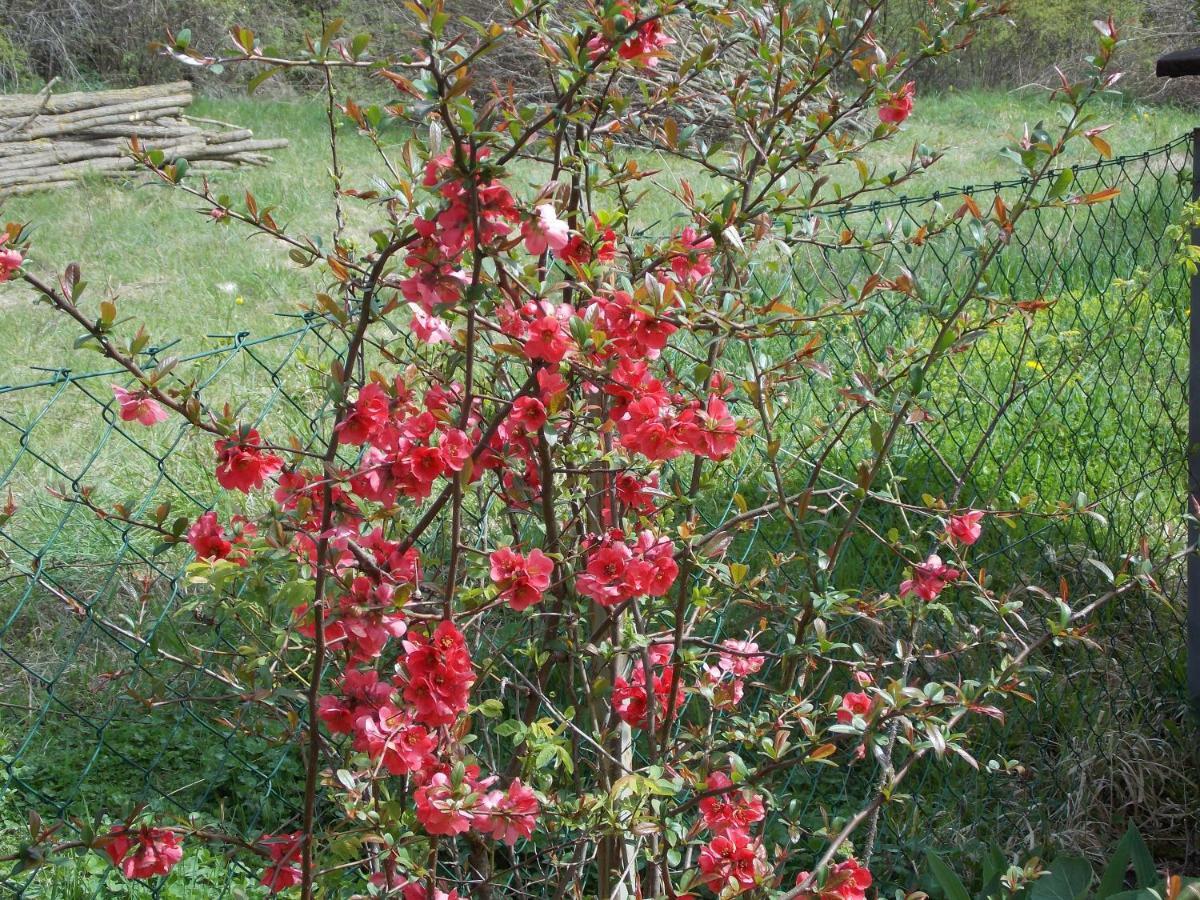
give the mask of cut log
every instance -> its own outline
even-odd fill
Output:
[[[104,177],[126,178],[141,165],[131,157],[130,140],[136,137],[145,150],[161,150],[168,160],[184,157],[200,171],[224,171],[243,166],[260,166],[272,161],[265,151],[287,148],[287,140],[256,138],[250,129],[183,115],[192,98],[191,86],[186,81],[124,90],[52,94],[53,82],[36,95],[0,97],[0,197],[44,188],[69,186],[92,172]]]
[[[0,96],[0,119],[28,115],[39,111],[51,115],[75,112],[80,110],[178,95],[187,95],[190,105],[192,92],[191,83],[184,81],[123,89],[53,94],[43,107],[38,95]]]

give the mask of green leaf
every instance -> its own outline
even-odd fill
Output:
[[[284,69],[279,66],[275,66],[264,70],[255,75],[247,84],[247,94],[253,94],[263,83],[276,74]]]
[[[986,850],[982,864],[983,888],[979,896],[985,898],[999,895],[1000,880],[1007,869],[1007,861],[1002,851],[997,847],[993,845]]]
[[[1030,900],[1076,900],[1086,892],[1091,882],[1093,873],[1090,865],[1084,858],[1065,856],[1055,860],[1048,873],[1034,883],[1030,892]]]
[[[1110,895],[1109,900],[1163,900],[1156,891],[1144,888],[1134,890],[1130,890]]]
[[[1125,878],[1131,861],[1134,842],[1142,843],[1140,834],[1132,823],[1131,823],[1115,850],[1103,873],[1096,895],[1096,900],[1104,900],[1122,891],[1125,885]],[[1139,873],[1137,887],[1148,887],[1149,883],[1143,883]]]
[[[946,900],[970,900],[970,895],[960,879],[940,857],[930,849],[926,855],[931,871],[946,895]]]
[[[1136,878],[1136,886],[1140,888],[1155,886],[1159,880],[1159,875],[1153,857],[1138,830],[1131,825],[1126,836],[1130,842],[1130,855]]]

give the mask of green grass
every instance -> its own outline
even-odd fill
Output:
[[[100,181],[68,190],[8,199],[0,208],[0,217],[34,225],[34,268],[43,273],[79,261],[95,304],[102,295],[117,297],[122,314],[144,322],[159,345],[182,337],[191,351],[216,342],[207,336],[249,331],[257,335],[281,330],[291,323],[277,315],[306,309],[318,284],[315,273],[292,266],[280,248],[237,227],[217,227],[200,218],[195,204],[158,186],[128,187]],[[326,172],[328,147],[321,104],[245,100],[204,100],[195,105],[195,114],[252,127],[259,137],[286,137],[292,146],[275,154],[276,163],[265,168],[212,174],[217,189],[235,198],[251,190],[263,205],[276,206],[278,219],[300,232],[328,237],[333,198]],[[903,193],[914,196],[965,184],[991,182],[1012,177],[1013,169],[996,151],[1019,134],[1024,123],[1052,117],[1053,108],[1024,94],[953,93],[922,99],[904,134],[874,160],[883,172],[907,159],[917,137],[930,148],[945,148],[948,154],[929,173],[903,187]],[[5,340],[0,347],[0,385],[36,380],[30,366],[102,367],[102,360],[71,352],[77,329],[32,304],[27,288],[0,284],[0,314]],[[1188,112],[1169,107],[1149,109],[1116,105],[1102,109],[1102,121],[1115,123],[1107,134],[1116,154],[1138,152],[1169,140],[1195,124]],[[340,145],[348,185],[368,187],[379,166],[368,142],[348,132]],[[364,241],[371,221],[365,215],[351,215],[351,234]],[[670,183],[681,175],[678,165],[651,159],[665,169],[661,178]],[[1090,161],[1096,154],[1080,149],[1069,161]]]

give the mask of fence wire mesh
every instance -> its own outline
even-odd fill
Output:
[[[180,430],[133,429],[117,417],[109,384],[126,382],[122,373],[59,371],[0,389],[0,508],[10,495],[15,512],[0,516],[0,727],[0,844],[15,847],[30,807],[47,819],[122,813],[144,803],[168,815],[218,817],[251,838],[265,830],[284,831],[298,816],[303,770],[297,745],[254,723],[246,685],[221,659],[245,651],[246,629],[189,603],[186,547],[161,547],[128,524],[169,502],[168,519],[195,515],[215,502],[208,445]],[[1028,302],[1030,309],[955,352],[930,386],[928,417],[900,433],[888,478],[907,502],[929,495],[977,507],[1090,510],[1092,516],[1036,516],[990,530],[976,557],[999,591],[1096,592],[1132,551],[1160,560],[1184,546],[1188,294],[1186,276],[1165,233],[1190,195],[1190,142],[1183,138],[1154,150],[1073,170],[1089,191],[1120,188],[1114,201],[1070,209],[1036,209],[1022,219],[990,277],[995,295]],[[1133,592],[1102,609],[1086,643],[1047,649],[1005,722],[990,726],[971,746],[982,770],[931,763],[881,817],[875,851],[883,885],[902,885],[930,844],[971,851],[1001,835],[1030,847],[1044,843],[1101,853],[1130,821],[1142,828],[1158,858],[1174,869],[1200,866],[1200,789],[1193,783],[1197,744],[1184,700],[1184,599],[1181,567],[1160,578],[1167,601]],[[843,249],[836,240],[803,245],[754,283],[760,293],[812,312],[880,267],[908,271],[933,287],[972,280],[970,216],[921,242],[887,240],[919,228],[933,210],[1020,196],[1029,182],[1013,181],[841,209],[815,223],[823,234],[878,237],[877,252]],[[314,316],[270,337],[231,336],[216,348],[185,357],[203,389],[244,403],[243,420],[257,420],[269,433],[319,434],[326,402],[316,371],[344,351],[335,330]],[[867,421],[834,435],[841,383],[826,374],[859,372],[930,322],[911,298],[883,292],[858,315],[825,330],[809,379],[795,382],[774,426],[790,470],[798,473],[833,445],[844,458],[821,479],[840,479],[872,439]],[[51,869],[7,875],[5,889],[19,896],[258,896],[255,872],[210,850],[187,855],[167,884],[127,885],[102,861],[67,878]],[[879,760],[853,768],[798,767],[775,800],[776,814],[805,825],[798,844],[820,846],[821,806],[848,815],[868,800],[879,776]],[[705,489],[700,507],[711,527],[772,498],[763,486],[765,450],[758,441]],[[903,577],[901,559],[868,539],[851,545],[835,576],[840,590],[893,586]],[[765,516],[737,533],[729,557],[749,562],[799,550],[784,522]],[[927,664],[928,673],[969,678],[990,660],[965,657]],[[863,525],[881,536],[903,525],[894,506],[866,507]],[[805,528],[812,549],[833,539],[818,523]],[[479,629],[492,654],[504,657],[498,633]],[[729,370],[748,363],[734,347],[721,362]],[[148,352],[147,368],[180,348]],[[500,511],[477,506],[478,528]],[[1045,612],[1029,593],[1031,618]]]

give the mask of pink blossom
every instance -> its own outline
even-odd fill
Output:
[[[683,285],[693,285],[712,273],[712,266],[708,251],[713,250],[714,242],[710,236],[701,237],[694,226],[688,225],[677,238],[678,252],[673,253],[670,258],[670,264],[676,280]]]
[[[427,313],[418,307],[413,313],[413,318],[410,326],[413,332],[420,341],[427,344],[448,343],[452,341],[452,334],[446,322],[440,317]]]
[[[534,792],[517,778],[511,783],[506,794],[499,791],[488,792],[484,806],[485,812],[478,819],[474,827],[511,846],[521,837],[530,838],[536,826],[540,805]]]
[[[977,542],[982,533],[982,520],[986,515],[985,511],[969,510],[967,512],[949,517],[947,529],[947,533],[951,543],[956,541],[969,546]]]
[[[931,601],[937,597],[949,582],[959,579],[961,572],[946,566],[937,554],[932,554],[923,562],[913,566],[913,576],[900,584],[900,593],[902,597],[912,594],[927,602]]]
[[[167,419],[169,415],[158,402],[150,396],[147,390],[130,391],[117,385],[111,385],[112,390],[119,404],[119,414],[121,419],[125,421],[137,421],[144,426],[150,427]]]
[[[434,835],[451,836],[463,833],[470,829],[474,819],[473,810],[478,798],[465,783],[456,788],[452,784],[448,775],[443,772],[436,772],[427,783],[416,790],[414,797],[417,819],[428,834]]]
[[[723,651],[719,655],[719,669],[741,677],[756,673],[761,669],[766,658],[758,653],[759,648],[756,643],[746,640],[727,639],[722,642]]]
[[[568,223],[558,218],[552,204],[544,203],[536,206],[536,216],[524,222],[521,229],[526,250],[533,255],[542,255],[548,248],[556,254],[565,248],[570,239]]]
[[[712,704],[715,709],[730,711],[736,710],[744,695],[744,682],[742,678],[730,674],[715,666],[707,666],[704,671],[704,684],[711,692]]]
[[[3,245],[9,240],[9,234],[0,232],[0,283],[7,281],[10,277],[23,263],[23,255],[14,248],[5,249]]]

